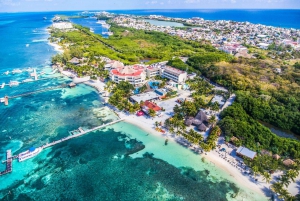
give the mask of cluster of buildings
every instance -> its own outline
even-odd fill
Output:
[[[68,30],[73,29],[73,27],[72,23],[67,20],[60,18],[62,17],[56,16],[52,19],[53,22],[52,27],[56,29],[64,30]]]
[[[153,78],[156,76],[160,76],[171,80],[177,83],[184,83],[188,78],[187,72],[171,67],[166,65],[167,62],[161,62],[150,65],[139,64],[133,65],[128,65],[126,66],[122,63],[105,57],[101,57],[102,62],[105,62],[105,70],[108,70],[110,79],[116,83],[123,81],[127,81],[131,84],[136,86],[144,84],[147,78]]]
[[[140,17],[124,15],[120,15],[113,18],[113,22],[121,26],[126,27],[144,30],[162,32],[178,36],[182,38],[196,41],[203,40],[208,40],[217,48],[231,54],[236,54],[242,52],[241,56],[248,50],[243,44],[254,46],[264,49],[267,49],[270,44],[283,45],[289,45],[296,50],[300,50],[300,30],[275,27],[258,24],[254,24],[247,22],[238,22],[223,20],[212,21],[199,18],[184,19],[180,18],[172,18],[155,15],[151,15],[147,17]],[[159,20],[180,22],[195,26],[195,27],[186,29],[186,30],[168,26],[159,26],[153,25],[143,19],[145,18]]]

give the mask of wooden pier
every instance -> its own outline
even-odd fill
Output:
[[[65,88],[69,85],[65,84],[63,84],[58,86],[52,87],[51,87],[35,91],[25,93],[13,96],[8,96],[7,95],[8,99],[12,99],[16,98],[30,95],[34,94],[48,91],[60,88]]]
[[[6,162],[5,160],[6,164],[6,169],[4,171],[0,172],[0,176],[7,174],[11,172],[12,172],[12,163],[13,157],[11,151],[12,150],[7,150],[6,153]]]
[[[84,131],[80,126],[79,129],[80,133],[68,136],[56,141],[51,142],[41,146],[40,148],[43,149],[45,149],[68,140],[82,136],[86,134],[94,131],[119,122],[124,120],[125,119],[120,119],[106,124]],[[0,176],[7,174],[11,172],[12,172],[12,160],[18,158],[18,156],[12,156],[11,150],[7,150],[6,156],[6,160],[1,162],[6,162],[6,170],[0,172]]]
[[[86,134],[94,131],[105,127],[111,125],[112,125],[119,122],[124,120],[125,119],[121,119],[114,121],[97,127],[84,131],[80,126],[79,129],[80,133],[76,134],[66,137],[63,138],[59,140],[49,143],[46,144],[41,146],[42,149],[44,149],[55,145],[68,140],[79,137]]]

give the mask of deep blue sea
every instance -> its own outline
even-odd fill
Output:
[[[130,124],[122,122],[115,125],[58,145],[44,151],[36,157],[20,163],[13,161],[13,173],[0,177],[0,200],[153,200],[236,200],[230,196],[237,192],[245,200],[258,200],[255,193],[236,185],[232,180],[231,176],[211,164],[202,162],[200,157],[175,143],[170,142],[168,146],[164,146],[164,138],[149,135],[144,131]],[[32,146],[38,146],[69,135],[69,131],[82,127],[87,128],[98,126],[116,119],[116,115],[103,106],[103,101],[95,89],[80,83],[75,89],[63,88],[9,100],[9,106],[0,105],[0,160],[5,160],[5,150],[12,149],[14,155],[26,150]],[[15,88],[7,86],[0,90],[0,97],[16,95],[63,84],[70,83],[70,79],[62,77],[57,73],[51,75],[50,58],[57,53],[47,40],[49,36],[46,29],[51,25],[51,18],[56,14],[76,15],[81,12],[49,12],[47,13],[0,13],[0,84],[12,81],[22,81],[29,78],[28,68],[36,68],[39,74],[44,73],[40,78],[50,78],[34,82],[21,84]],[[228,19],[240,21],[246,20],[251,22],[277,26],[299,28],[299,10],[247,11],[235,10],[231,11],[197,10],[139,10],[129,11],[114,11],[114,12],[143,15],[155,14],[175,17],[202,17],[206,19]],[[11,72],[14,69],[20,69],[23,73],[15,74],[2,74],[7,71]],[[92,19],[77,21],[84,25],[93,24]],[[4,170],[5,165],[0,162],[0,171]],[[143,151],[136,152],[143,147]],[[47,16],[47,20],[42,19]]]

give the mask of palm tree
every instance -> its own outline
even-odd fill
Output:
[[[286,173],[286,176],[294,182],[295,182],[295,180],[297,177],[299,173],[298,171],[291,169],[292,170],[288,170]]]
[[[265,183],[270,183],[271,179],[271,175],[266,171],[264,171],[262,175],[264,180],[267,182]]]
[[[159,124],[156,120],[155,123],[156,129],[159,125]]]
[[[175,131],[173,127],[170,127],[169,132],[173,134]]]
[[[215,115],[214,115],[209,119],[209,123],[210,123],[214,126],[217,121],[217,119]]]
[[[276,193],[280,193],[282,191],[283,187],[283,186],[280,182],[276,182],[271,185],[271,189]]]
[[[256,177],[256,176],[259,171],[257,166],[253,166],[252,169],[253,172],[255,177]]]
[[[281,184],[287,187],[288,187],[291,182],[289,179],[290,178],[286,175],[283,175],[280,179]]]

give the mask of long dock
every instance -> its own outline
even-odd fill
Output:
[[[40,148],[45,149],[51,147],[55,145],[71,139],[79,137],[94,131],[119,122],[125,120],[123,119],[119,119],[117,120],[103,125],[84,131],[80,126],[78,129],[80,133],[68,136],[56,141],[51,142],[41,146]],[[2,163],[6,162],[6,168],[4,171],[0,172],[0,176],[7,174],[11,172],[12,172],[12,163],[13,159],[17,159],[18,157],[18,155],[14,156],[12,156],[11,150],[7,150],[6,156],[6,160]]]
[[[11,172],[12,172],[12,162],[13,158],[12,155],[11,150],[7,150],[6,153],[6,162],[5,160],[6,164],[6,169],[4,171],[0,172],[0,176],[7,174]]]
[[[53,142],[49,143],[46,144],[41,146],[42,149],[44,149],[55,145],[68,140],[79,137],[96,130],[103,128],[107,126],[112,125],[119,122],[124,120],[125,119],[121,119],[114,121],[97,127],[84,131],[80,126],[79,129],[80,133],[69,136]]]
[[[8,99],[12,99],[16,98],[30,95],[34,94],[48,91],[60,88],[64,88],[68,86],[67,84],[63,84],[58,86],[52,87],[51,87],[35,91],[21,94],[13,96],[9,96]]]

